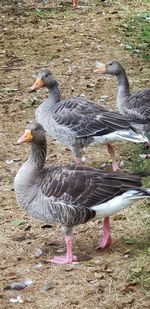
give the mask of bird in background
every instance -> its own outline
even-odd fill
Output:
[[[133,127],[134,127],[145,136],[146,136],[148,140],[148,144],[150,145],[150,88],[138,91],[133,94],[130,93],[130,87],[128,78],[125,70],[123,66],[119,62],[115,60],[111,60],[105,64],[105,63],[96,62],[96,68],[94,72],[96,73],[105,74],[116,76],[117,80],[117,97],[116,95],[117,106],[120,113],[124,115],[129,120]]]

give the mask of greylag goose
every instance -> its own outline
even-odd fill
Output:
[[[110,143],[116,140],[125,140],[137,143],[146,142],[148,140],[141,135],[136,133],[124,116],[117,112],[112,112],[101,106],[83,98],[79,97],[75,97],[61,101],[60,100],[60,93],[57,81],[54,78],[52,74],[49,70],[41,70],[37,75],[35,83],[30,87],[30,91],[38,89],[42,87],[47,87],[49,91],[49,96],[37,109],[35,113],[36,121],[42,125],[47,133],[53,137],[53,138],[69,147],[76,157],[76,163],[80,163],[83,161],[82,154],[83,148],[89,145],[94,145],[98,143],[107,145],[108,151],[112,159],[112,167],[115,172],[118,168],[113,149]]]
[[[96,73],[100,73],[114,75],[117,77],[117,105],[120,113],[125,115],[135,128],[137,128],[144,135],[148,138],[150,145],[150,89],[145,89],[141,91],[139,91],[134,94],[130,94],[130,91],[128,78],[124,68],[123,67],[118,61],[117,61],[112,60],[105,64],[97,62],[96,67],[97,67],[95,71]]]
[[[107,217],[114,214],[123,209],[126,208],[139,199],[150,198],[150,190],[141,188],[141,181],[140,176],[113,172],[109,174],[93,168],[82,166],[51,166],[48,168],[44,168],[44,164],[46,156],[46,139],[44,130],[40,124],[31,125],[29,123],[24,134],[18,139],[18,144],[26,142],[31,144],[31,153],[26,161],[19,170],[16,175],[14,182],[14,187],[17,201],[26,212],[35,218],[53,224],[61,224],[63,232],[65,236],[65,241],[67,250],[66,255],[52,258],[48,262],[64,264],[65,263],[71,263],[77,260],[77,257],[72,254],[72,230],[75,225],[82,224],[97,216],[100,218],[105,218],[105,225],[103,231],[103,239],[98,245],[98,250],[104,240],[111,241],[109,227],[109,221]]]

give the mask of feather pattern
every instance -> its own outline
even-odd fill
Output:
[[[58,125],[69,128],[71,131],[75,132],[77,138],[97,135],[101,135],[108,134],[117,130],[128,129],[132,127],[126,120],[123,116],[116,112],[110,112],[104,108],[100,106],[100,107],[88,100],[82,98],[76,97],[78,98],[73,98],[66,101],[66,100],[57,103],[54,107],[52,111],[53,117]]]
[[[88,207],[92,207],[93,205],[105,202],[112,198],[119,195],[132,188],[138,187],[142,184],[139,176],[122,174],[112,173],[105,173],[99,170],[85,167],[80,167],[76,166],[72,167],[68,166],[59,166],[52,169],[53,171],[49,168],[43,172],[43,180],[41,184],[41,190],[44,195],[49,199],[52,195],[56,200],[60,200],[68,204],[79,205]]]

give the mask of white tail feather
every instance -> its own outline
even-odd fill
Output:
[[[96,211],[96,215],[101,218],[102,218],[113,215],[118,212],[130,206],[137,200],[141,199],[150,198],[150,189],[145,189],[147,190],[143,191],[139,189],[134,189],[126,192],[119,196],[115,197],[109,201],[105,203],[100,204],[92,207],[92,209]]]
[[[134,142],[135,143],[148,143],[148,141],[147,137],[146,137],[141,134],[139,134],[130,129],[131,130],[126,130],[118,131],[117,134],[123,139]]]
[[[130,141],[136,143],[148,143],[148,141],[147,137],[146,137],[141,134],[139,134],[135,132],[131,129],[127,129],[129,130],[121,130],[117,131],[104,135],[98,136],[94,136],[93,139],[93,145],[97,144],[101,144],[106,143],[106,144],[113,141],[119,141],[123,140]]]

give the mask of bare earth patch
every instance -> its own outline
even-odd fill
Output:
[[[114,58],[119,60],[125,67],[130,78],[132,91],[149,87],[148,70],[148,64],[142,60],[133,56],[123,49],[120,26],[124,18],[135,12],[142,12],[148,9],[148,1],[79,1],[79,9],[71,10],[71,1],[62,1],[2,0],[0,4],[1,20],[0,74],[1,85],[0,92],[0,105],[1,125],[0,130],[1,146],[0,204],[1,208],[0,219],[0,257],[1,283],[0,298],[1,308],[16,308],[69,309],[84,309],[88,308],[103,309],[113,308],[118,309],[134,308],[132,309],[150,308],[150,300],[149,292],[150,284],[150,266],[149,259],[150,249],[148,217],[148,204],[140,203],[112,218],[112,231],[114,242],[110,249],[100,252],[95,251],[101,229],[101,221],[92,222],[74,229],[74,251],[79,257],[79,262],[75,264],[66,266],[48,265],[44,263],[45,258],[52,256],[57,252],[64,252],[63,240],[57,228],[43,227],[44,223],[36,221],[24,214],[16,202],[13,186],[13,179],[18,169],[26,158],[29,150],[25,145],[21,147],[14,145],[23,131],[27,120],[34,120],[34,110],[47,94],[44,90],[34,94],[27,92],[34,79],[33,75],[40,67],[49,67],[59,81],[62,92],[62,98],[83,94],[87,97],[115,110],[116,81],[114,77],[94,76],[93,71],[96,59],[104,62]],[[49,143],[47,159],[48,164],[72,163],[72,156],[70,152],[49,138]],[[85,153],[87,164],[99,167],[105,163],[107,168],[110,169],[109,158],[104,147],[98,147],[94,149],[90,148]],[[13,281],[21,281],[26,278],[32,278],[33,284],[20,291],[4,289]],[[127,160],[129,156],[132,157],[130,150],[124,154],[122,146],[116,144],[117,160]],[[16,298],[19,294],[24,302],[16,305],[10,303],[10,298]],[[43,255],[38,258],[34,256],[38,247],[43,251]],[[39,268],[35,267],[40,264]]]

